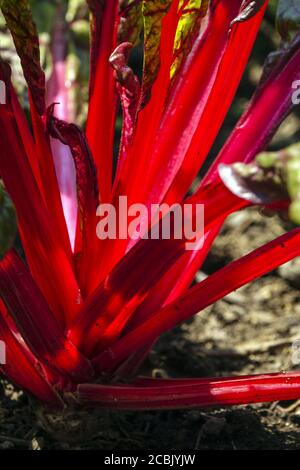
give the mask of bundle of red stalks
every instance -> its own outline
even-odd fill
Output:
[[[68,94],[61,41],[52,39],[53,73],[47,84],[40,63],[38,36],[27,0],[1,0],[0,5],[20,58],[29,93],[30,124],[22,109],[12,84],[9,64],[0,61],[0,78],[6,87],[6,104],[0,104],[0,126],[1,144],[0,173],[5,189],[15,207],[22,246],[21,256],[13,247],[7,250],[0,262],[0,338],[6,343],[7,357],[0,370],[8,379],[52,407],[63,407],[67,402],[121,409],[159,409],[247,403],[300,398],[300,372],[222,378],[170,379],[138,377],[138,369],[159,336],[238,288],[300,255],[300,229],[296,228],[217,271],[196,285],[191,286],[228,214],[259,203],[274,210],[286,210],[296,221],[299,193],[289,182],[299,174],[294,156],[282,160],[278,184],[278,165],[258,164],[255,159],[266,147],[281,124],[295,105],[292,95],[300,75],[300,50],[299,11],[293,2],[280,0],[278,25],[283,38],[281,49],[269,58],[260,83],[249,105],[218,156],[211,164],[195,190],[189,192],[214,142],[235,95],[269,2],[262,0],[87,0],[91,19],[90,97],[85,131],[68,122]],[[98,205],[113,204],[117,209],[120,196],[126,196],[129,204],[203,204],[205,209],[204,230],[193,249],[186,251],[185,238],[155,239],[99,239],[96,234]],[[267,197],[244,199],[245,185],[253,188],[253,167],[270,179],[270,172],[276,176],[277,193],[271,188]],[[144,66],[140,81],[128,64],[131,49],[142,42],[144,47]],[[123,111],[122,132],[118,158],[114,159],[115,125],[119,105]],[[243,177],[238,161],[251,171],[251,178]]]

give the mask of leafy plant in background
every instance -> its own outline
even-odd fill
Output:
[[[79,124],[83,124],[87,110],[88,96],[89,60],[89,35],[88,4],[83,0],[70,2],[66,1],[36,0],[30,1],[39,36],[40,50],[40,61],[48,81],[55,71],[53,67],[58,51],[62,54],[65,72],[65,77],[69,92],[70,102],[68,120],[76,120]],[[5,19],[1,14],[0,21],[0,48],[2,59],[10,63],[13,73],[12,80],[20,98],[23,107],[27,112],[29,108],[27,87],[23,77],[21,64],[14,47],[13,39],[7,30]]]
[[[55,30],[52,34],[51,74],[47,82],[40,64],[38,38],[27,0],[1,0],[0,5],[20,58],[29,93],[31,128],[27,123],[10,79],[10,67],[1,61],[0,76],[7,86],[7,104],[0,107],[0,128],[1,142],[0,175],[16,209],[19,231],[26,262],[11,248],[0,262],[0,337],[7,343],[7,364],[0,368],[6,377],[47,404],[57,407],[69,402],[115,408],[152,409],[245,403],[298,398],[300,394],[300,374],[296,372],[240,377],[163,380],[137,376],[137,369],[159,336],[227,294],[300,254],[300,229],[295,229],[226,266],[195,286],[190,286],[228,214],[254,203],[230,191],[236,176],[241,177],[231,165],[240,162],[247,165],[265,148],[279,126],[293,108],[291,96],[293,83],[300,78],[300,51],[299,10],[295,2],[280,0],[278,25],[283,37],[282,48],[267,61],[263,76],[250,104],[218,156],[192,195],[187,195],[209,152],[231,104],[248,60],[268,2],[261,0],[155,0],[87,0],[91,16],[91,57],[88,112],[85,130],[69,123],[70,89],[65,60],[67,53],[62,35],[71,4],[83,8],[80,2],[53,2]],[[126,194],[129,204],[200,203],[205,205],[205,234],[195,251],[185,251],[185,240],[98,240],[96,236],[96,210],[99,203],[115,203]],[[289,191],[290,174],[280,180],[281,190],[265,202],[273,209],[287,209],[295,194]],[[144,65],[141,84],[129,66],[130,52],[138,43],[143,35]],[[118,159],[113,158],[114,135],[118,101],[123,111],[122,134]],[[45,48],[43,62],[49,61]],[[2,228],[6,222],[1,211]]]

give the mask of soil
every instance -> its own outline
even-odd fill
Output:
[[[95,411],[88,413],[69,413],[60,417],[49,417],[56,420],[56,433],[50,432],[43,415],[35,400],[4,382],[0,398],[0,449],[65,449],[147,450],[218,449],[300,449],[300,402],[278,402],[266,405],[254,405],[228,408],[185,411],[147,412],[111,412]],[[300,338],[300,260],[296,260],[235,292],[204,311],[187,323],[161,338],[145,364],[145,371],[157,376],[181,377],[186,376],[196,377],[283,371],[298,368],[292,362],[292,344]],[[227,263],[284,232],[287,227],[280,219],[263,217],[252,209],[231,216],[214,245],[202,271],[198,275],[199,280]],[[64,426],[68,422],[68,435],[64,433]]]

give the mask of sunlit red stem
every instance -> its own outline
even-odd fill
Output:
[[[34,144],[35,158],[38,163],[41,180],[41,183],[39,187],[41,193],[44,197],[45,203],[49,212],[49,216],[51,219],[52,226],[56,226],[56,237],[61,240],[66,254],[71,264],[72,260],[72,253],[70,239],[63,210],[61,197],[52,153],[49,138],[46,131],[45,118],[41,117],[38,113],[34,103],[30,95],[31,120],[34,136]]]
[[[158,284],[150,290],[146,299],[138,308],[134,315],[132,321],[126,326],[126,331],[131,331],[133,327],[141,324],[144,320],[148,318],[164,305],[167,299],[174,299],[188,288],[192,278],[184,279],[183,274],[188,264],[193,275],[198,270],[202,260],[203,261],[206,255],[203,247],[211,230],[215,233],[215,226],[219,227],[219,222],[225,218],[231,213],[239,210],[248,206],[241,199],[233,197],[219,181],[209,187],[205,188],[195,196],[191,196],[186,202],[192,204],[204,204],[204,224],[203,237],[201,237],[193,250],[184,250],[181,256],[160,279]],[[188,263],[192,263],[192,267]]]
[[[92,377],[93,373],[91,366],[88,360],[80,354],[64,335],[61,326],[54,316],[41,293],[31,277],[29,270],[14,251],[10,251],[0,263],[0,294],[9,312],[12,316],[18,327],[23,337],[34,353],[36,357],[50,366],[78,381],[85,380]]]
[[[161,53],[162,69],[153,88],[151,102],[139,115],[133,148],[128,151],[127,171],[123,173],[119,190],[129,195],[129,201],[134,198],[147,204],[161,202],[171,185],[171,188],[165,200],[169,205],[182,200],[197,174],[215,138],[233,98],[245,67],[267,4],[255,17],[244,23],[235,25],[229,34],[231,21],[237,16],[241,5],[240,1],[214,2],[211,18],[200,42],[192,53],[193,56],[186,73],[178,77],[178,83],[160,120],[158,120],[155,106],[158,102],[161,109],[165,99],[165,84],[163,71],[168,67],[168,42],[164,38],[164,33],[168,39],[171,34],[167,30],[167,24],[172,33],[178,19],[172,9],[167,15],[163,24]],[[120,241],[110,249],[106,249],[107,262],[104,255],[104,269],[109,270],[124,254],[127,243]],[[143,149],[137,156],[136,149]],[[215,34],[209,34],[212,29]]]
[[[206,279],[190,289],[183,295],[167,306],[119,341],[95,360],[95,365],[99,371],[111,372],[123,360],[136,350],[145,344],[149,344],[160,335],[184,321],[239,287],[263,275],[300,254],[300,229],[295,229],[245,256],[231,263],[210,276]]]
[[[68,316],[75,315],[78,310],[78,287],[70,261],[60,238],[55,233],[47,210],[25,154],[16,124],[13,116],[9,109],[9,105],[0,107],[0,134],[3,145],[3,153],[0,163],[0,173],[17,210],[19,220],[19,228],[23,245],[33,276],[37,281],[55,316],[60,322],[64,322]],[[57,266],[61,266],[59,272]]]
[[[98,11],[99,17],[94,19],[94,34],[97,41],[92,46],[97,49],[94,51],[93,60],[96,60],[96,64],[92,64],[92,71],[89,106],[86,132],[88,141],[98,170],[98,179],[100,194],[102,202],[107,202],[110,198],[112,183],[112,167],[114,130],[117,98],[115,86],[114,72],[109,62],[109,58],[116,46],[118,18],[117,14],[119,1],[115,0],[105,0],[102,14]],[[99,1],[99,6],[94,8],[101,10],[102,8]]]
[[[69,332],[69,338],[77,345],[83,343],[85,352],[91,352],[96,343],[100,349],[113,342],[117,338],[135,310],[145,297],[149,290],[174,264],[186,250],[186,239],[166,239],[156,240],[151,238],[147,240],[142,240],[134,246],[106,278],[89,298]],[[203,199],[199,198],[199,201],[193,200],[194,203],[199,202],[205,204],[205,231],[210,229],[221,218],[235,210],[246,207],[249,203],[232,195],[220,182],[217,186],[213,185],[203,193]],[[143,276],[142,272],[147,272],[147,276]],[[171,230],[175,230],[172,225]]]
[[[125,164],[120,179],[121,179],[117,194],[127,194],[130,202],[134,200],[142,201],[141,195],[145,193],[145,184],[147,175],[150,171],[149,156],[161,122],[162,111],[164,108],[170,84],[170,70],[173,59],[173,52],[174,40],[179,17],[178,10],[179,0],[172,1],[168,12],[162,22],[162,28],[160,44],[160,69],[156,80],[151,91],[151,99],[147,104],[139,113],[133,144],[128,150]],[[140,185],[141,179],[141,175],[143,175],[144,185]]]
[[[65,16],[65,8],[62,4],[58,4],[56,11],[57,16],[54,28],[51,49],[53,61],[53,71],[47,86],[47,105],[49,106],[56,102],[55,113],[56,117],[62,120],[69,122],[74,120],[71,110],[70,89],[67,85],[66,63],[67,43]],[[58,140],[51,138],[51,145],[60,194],[72,249],[74,251],[76,231],[78,207],[76,189],[76,174],[72,155],[69,147]]]
[[[283,60],[270,76],[264,84],[259,87],[246,111],[238,123],[215,161],[211,166],[201,185],[202,186],[216,178],[219,164],[229,164],[239,161],[247,163],[253,159],[267,145],[282,122],[294,107],[292,99],[293,87],[293,83],[300,79],[300,33],[295,41],[294,52],[289,59]]]
[[[260,25],[266,5],[256,16],[245,23],[235,25],[229,33],[231,20],[236,16],[240,6],[240,2],[231,1],[229,2],[219,2],[216,6],[212,16],[212,24],[208,24],[207,37],[204,35],[200,49],[194,60],[186,77],[183,77],[182,84],[166,112],[162,124],[162,132],[158,141],[158,147],[154,148],[153,173],[149,186],[155,188],[150,193],[150,200],[156,199],[161,200],[169,190],[166,200],[170,204],[183,198],[189,189],[212,145],[229,108],[236,91],[245,67]],[[177,138],[174,137],[178,128],[183,129]],[[165,160],[170,151],[169,161]],[[175,175],[180,172],[177,181]],[[209,34],[213,28],[214,34]]]
[[[53,404],[60,407],[62,403],[55,391],[47,380],[41,367],[37,359],[24,342],[13,321],[9,317],[5,306],[0,299],[0,337],[5,343],[6,364],[0,365],[0,371],[18,386],[30,392],[35,394],[38,398],[44,402]]]
[[[145,386],[103,386],[95,384],[84,384],[79,386],[77,396],[82,403],[91,404],[96,403],[100,406],[115,409],[151,410],[162,409],[191,408],[210,406],[236,405],[283,400],[294,400],[300,397],[300,372],[287,372],[279,374],[271,374],[235,377],[226,379],[221,378],[199,379],[187,381],[164,381]]]
[[[24,113],[14,90],[10,82],[7,85],[7,92],[11,101],[6,104],[10,105],[17,129],[24,147],[31,171],[32,171],[36,185],[38,186],[40,197],[49,211],[48,218],[52,225],[56,230],[56,237],[61,242],[64,247],[65,254],[71,263],[71,248],[61,202],[53,160],[48,138],[47,137],[43,120],[37,110],[30,94],[29,94],[32,123],[34,138],[31,133]]]
[[[122,162],[122,172],[117,171],[116,176],[117,180],[114,183],[114,203],[117,207],[119,197],[126,194],[128,198],[128,205],[132,204],[137,201],[144,202],[141,193],[145,188],[145,184],[141,185],[141,177],[144,181],[146,168],[150,166],[147,157],[149,148],[151,147],[160,123],[162,111],[170,83],[170,68],[172,63],[174,38],[178,20],[178,16],[177,12],[179,0],[172,1],[172,3],[169,11],[163,20],[163,24],[161,42],[161,54],[160,52],[161,63],[159,73],[155,83],[151,91],[151,99],[147,104],[139,113],[132,141],[126,152],[126,160]],[[101,265],[98,276],[94,281],[97,285],[116,264],[124,254],[128,245],[128,240],[118,240],[117,242],[109,240],[103,244],[101,256]]]
[[[278,65],[268,80],[259,88],[246,111],[235,128],[222,150],[215,161],[211,166],[207,174],[200,184],[197,194],[200,194],[204,186],[209,182],[216,180],[218,165],[223,162],[230,163],[237,161],[251,161],[258,153],[262,151],[271,139],[286,116],[291,110],[293,106],[291,96],[292,84],[300,74],[300,51],[297,51],[297,43],[295,40],[296,45],[294,54],[286,58],[282,66]],[[219,230],[215,228],[214,230],[208,233],[201,251],[186,254],[182,261],[182,269],[177,269],[181,274],[180,279],[177,280],[177,285],[170,296],[171,300],[181,293],[192,281],[196,272],[200,267],[209,249]],[[156,292],[153,292],[152,298],[156,298]],[[159,292],[161,292],[161,286],[158,286]],[[266,102],[268,102],[268,106],[264,107]],[[186,175],[183,171],[182,176]]]
[[[291,97],[292,83],[299,75],[299,50],[297,53],[297,41],[295,41],[295,52],[288,57],[283,59],[283,64],[276,67],[269,80],[260,87],[249,106],[226,143],[215,162],[211,166],[206,176],[199,185],[198,194],[202,191],[204,186],[210,181],[216,180],[218,165],[223,162],[231,163],[235,161],[251,161],[259,152],[263,150],[293,106]],[[215,229],[207,234],[202,249],[197,252],[186,253],[183,259],[178,262],[176,272],[180,272],[181,274],[168,300],[172,300],[184,290],[192,281],[196,272],[200,267],[209,249],[219,230]],[[153,293],[149,298],[150,303],[163,293],[161,292],[168,287],[168,278],[161,280],[160,285],[153,289]],[[269,105],[265,109],[265,98]],[[260,125],[256,126],[259,121]]]

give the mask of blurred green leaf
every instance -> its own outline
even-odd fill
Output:
[[[5,191],[3,186],[0,182],[0,260],[4,256],[7,251],[13,246],[17,230],[16,214],[12,203],[9,197]]]

